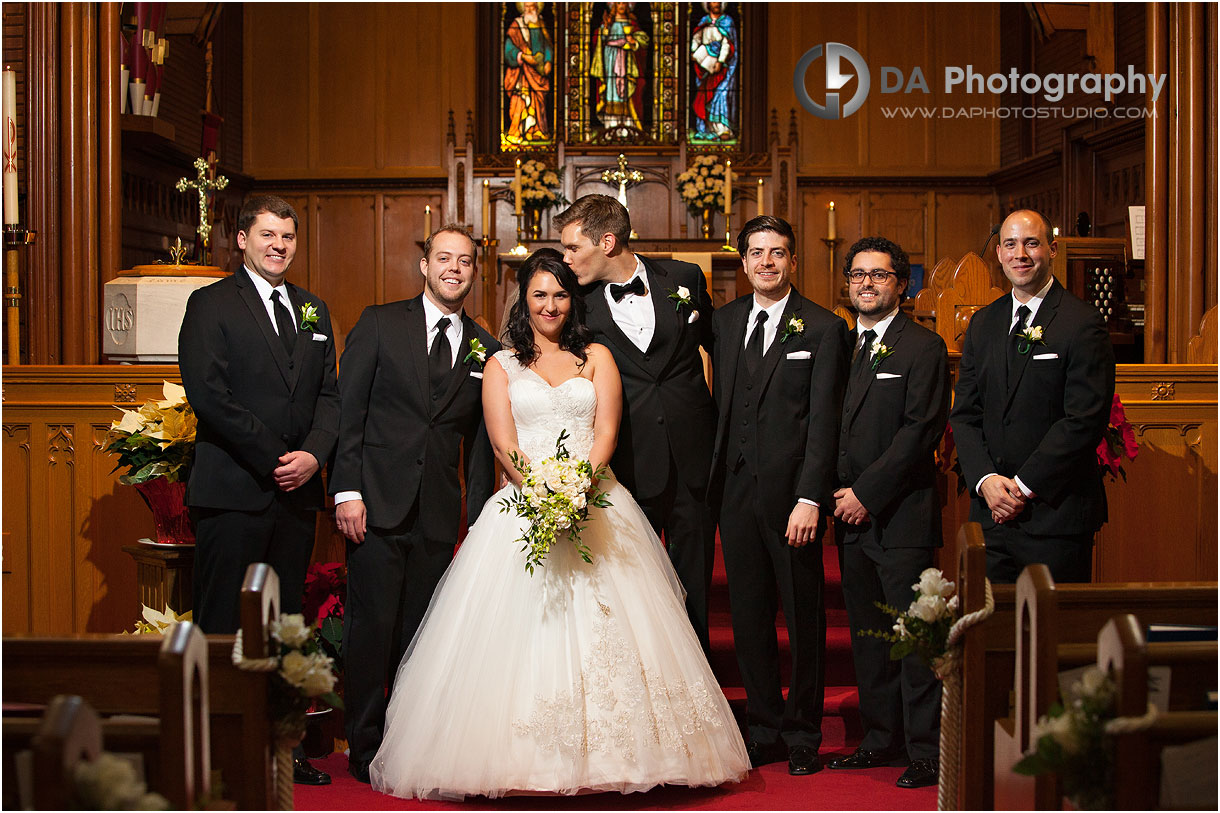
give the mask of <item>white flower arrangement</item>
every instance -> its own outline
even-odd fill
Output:
[[[145,783],[140,780],[131,762],[114,754],[102,751],[93,760],[84,760],[76,764],[73,773],[73,794],[77,809],[86,810],[171,810],[170,802],[162,795],[148,791]]]
[[[592,562],[589,550],[581,541],[582,522],[586,521],[590,506],[607,507],[612,504],[603,492],[594,487],[593,481],[605,475],[605,466],[594,471],[589,461],[572,459],[564,443],[568,436],[566,430],[561,432],[556,444],[556,455],[530,465],[514,452],[511,456],[513,466],[523,477],[519,491],[515,495],[500,500],[502,513],[513,510],[530,523],[519,539],[524,543],[522,550],[526,552],[525,568],[532,575],[535,567],[540,566],[560,534],[566,534],[584,561]]]
[[[302,614],[283,614],[270,624],[272,651],[268,654],[279,661],[278,668],[270,685],[269,701],[272,718],[280,735],[290,738],[304,733],[305,715],[316,699],[336,708],[343,708],[343,703],[334,691],[336,679],[333,660],[323,652],[315,634],[316,626],[306,624]]]
[[[878,601],[875,605],[896,619],[891,632],[861,630],[858,634],[893,642],[889,655],[893,661],[914,653],[928,666],[939,673],[944,663],[948,634],[958,615],[959,598],[955,593],[955,583],[944,578],[942,571],[929,567],[921,573],[919,582],[911,587],[917,596],[903,613]]]
[[[523,208],[543,210],[562,205],[567,205],[568,201],[559,191],[562,180],[562,170],[557,171],[547,168],[541,161],[530,159],[521,164],[521,203]]]
[[[705,208],[720,210],[724,207],[724,189],[725,167],[713,155],[698,155],[689,168],[677,176],[676,181],[681,199],[692,214],[698,214]],[[739,176],[734,172],[732,180],[737,180]]]

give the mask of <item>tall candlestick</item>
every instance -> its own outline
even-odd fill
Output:
[[[522,190],[522,179],[521,160],[518,158],[515,165],[515,170],[513,186],[514,192],[514,215],[518,216],[522,214],[522,204],[521,200]]]
[[[731,160],[726,159],[725,164],[724,197],[724,211],[726,218],[726,226],[727,228],[728,219],[731,215],[732,209],[731,197],[732,197],[732,168]]]
[[[757,215],[761,217],[765,214],[764,199],[764,179],[759,177],[758,182],[757,209]]]
[[[426,205],[425,208],[424,233],[424,239],[426,240],[432,235],[432,211],[430,205]]]
[[[836,219],[835,203],[831,201],[828,206],[828,223],[827,227],[828,231],[827,238],[833,240],[837,238],[836,229],[837,224]]]
[[[482,185],[482,226],[484,235],[490,235],[490,194],[489,181],[485,179]]]
[[[18,209],[17,140],[16,109],[16,75],[14,71],[5,68],[2,81],[3,97],[2,120],[3,132],[1,136],[3,140],[3,222],[7,225],[15,225],[19,222]]]

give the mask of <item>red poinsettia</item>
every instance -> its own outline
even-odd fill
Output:
[[[1138,443],[1132,426],[1125,416],[1125,411],[1119,396],[1115,394],[1112,402],[1109,423],[1097,448],[1096,453],[1099,464],[1114,480],[1119,476],[1126,480],[1125,472],[1122,466],[1123,458],[1134,460],[1138,452]]]
[[[312,563],[306,574],[303,608],[305,618],[312,619],[318,628],[319,642],[324,652],[333,659],[338,670],[342,669],[342,639],[344,604],[346,596],[346,570],[342,562]]]

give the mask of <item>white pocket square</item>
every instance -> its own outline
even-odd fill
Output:
[[[786,354],[786,358],[791,359],[807,359],[811,358],[811,351],[795,351]]]
[[[325,341],[329,338],[327,335],[313,332],[311,332],[311,336],[313,341]]]
[[[470,375],[472,377],[482,379],[484,376],[483,372],[471,370]]]
[[[700,313],[697,311],[693,311],[690,315],[687,320],[687,324],[692,324],[697,321],[700,317]]]
[[[1055,359],[1059,358],[1058,353],[1047,353],[1043,354],[1039,354],[1032,356],[1033,360],[1042,360]]]
[[[890,373],[882,372],[878,372],[875,377],[879,380],[901,378],[901,374]]]

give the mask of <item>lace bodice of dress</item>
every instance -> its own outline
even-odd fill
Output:
[[[588,459],[593,441],[593,427],[596,408],[596,392],[591,380],[575,376],[554,388],[532,369],[522,367],[508,349],[494,354],[506,372],[512,413],[516,427],[519,446],[531,460],[540,460],[554,455],[560,431],[566,431],[569,437],[565,441],[566,448],[574,458]]]

